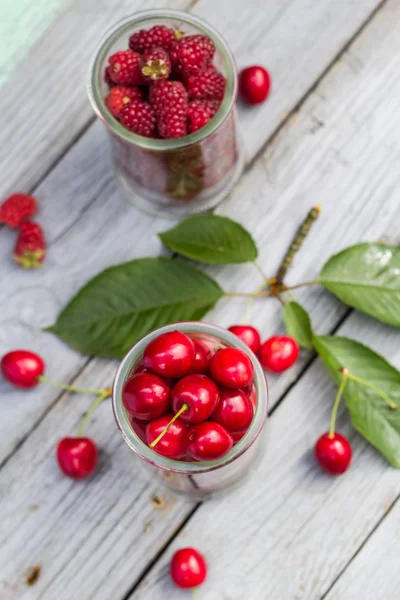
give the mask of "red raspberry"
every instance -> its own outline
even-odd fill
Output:
[[[123,86],[116,86],[111,89],[108,95],[105,100],[105,103],[108,109],[114,117],[118,119],[121,110],[124,105],[134,100],[142,100],[143,96],[142,92],[139,88],[135,87]]]
[[[108,66],[105,68],[104,75],[104,80],[105,82],[108,86],[110,88],[114,87],[116,85],[112,79],[111,76],[111,68],[112,67]]]
[[[171,62],[168,54],[163,48],[155,48],[147,51],[143,54],[141,62],[141,68],[143,79],[148,82],[155,81],[162,79],[166,79],[169,77],[171,70]]]
[[[162,138],[176,138],[186,136],[186,119],[188,98],[186,90],[181,82],[162,80],[153,84],[150,90],[150,103],[152,104],[157,120],[158,131]]]
[[[120,121],[125,127],[136,134],[148,137],[152,136],[155,126],[155,121],[156,121],[153,109],[147,102],[136,100],[134,100],[122,108],[120,112]]]
[[[189,103],[187,111],[187,117],[188,121],[187,126],[189,134],[190,133],[194,132],[206,125],[215,115],[220,105],[217,100],[195,100]]]
[[[130,49],[136,51],[134,52],[142,53],[154,47],[160,47],[166,50],[169,50],[175,40],[174,31],[163,25],[157,25],[148,30],[140,30],[129,37],[129,45]]]
[[[215,99],[222,100],[225,92],[226,81],[224,76],[216,70],[205,70],[198,74],[187,77],[186,82],[186,87],[190,99]]]
[[[170,55],[173,67],[176,72],[185,75],[189,75],[198,73],[203,70],[212,59],[215,51],[215,46],[211,39],[206,36],[197,34],[184,37],[175,42],[171,48]]]
[[[112,80],[116,83],[128,85],[139,85],[142,81],[140,66],[140,55],[130,49],[125,51],[119,51],[109,57],[110,69],[109,73]]]
[[[30,217],[36,214],[37,210],[37,204],[35,198],[29,194],[18,193],[10,196],[4,201],[0,207],[0,222],[5,224],[12,228],[19,228],[23,222]]]
[[[14,251],[13,257],[16,262],[24,268],[37,268],[41,266],[45,258],[46,244],[43,231],[40,225],[34,222],[21,223],[21,227]]]

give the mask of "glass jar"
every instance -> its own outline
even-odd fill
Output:
[[[97,115],[107,128],[110,137],[113,163],[119,180],[129,200],[144,210],[158,215],[181,216],[214,208],[228,194],[240,176],[243,166],[242,144],[238,141],[235,103],[237,94],[237,73],[232,53],[221,35],[201,19],[183,12],[172,10],[150,10],[137,13],[114,26],[101,41],[95,55],[91,68],[89,87],[89,97]],[[178,27],[186,34],[204,34],[213,40],[216,48],[214,64],[226,79],[226,91],[220,107],[213,119],[201,129],[182,138],[170,139],[156,139],[144,137],[128,131],[111,114],[103,102],[109,90],[103,76],[108,62],[108,58],[118,50],[127,49],[130,35],[141,29],[148,29],[155,25],[165,25],[174,29]]]
[[[139,464],[148,474],[152,480],[156,479],[175,492],[197,500],[203,500],[232,488],[254,473],[263,447],[264,436],[260,435],[267,417],[268,399],[267,385],[263,371],[257,358],[242,341],[229,331],[214,325],[201,322],[184,322],[168,325],[156,330],[139,341],[128,353],[123,360],[117,372],[113,388],[113,409],[117,424],[126,442],[133,452]],[[160,455],[146,445],[143,439],[143,432],[138,432],[133,429],[129,415],[122,404],[122,392],[126,382],[141,362],[144,349],[155,338],[164,333],[178,330],[206,344],[213,350],[224,347],[235,347],[245,352],[251,360],[254,368],[254,379],[252,398],[255,408],[253,420],[248,430],[226,455],[217,460],[189,462],[170,459]]]

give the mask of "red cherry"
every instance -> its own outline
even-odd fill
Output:
[[[220,401],[212,416],[212,420],[221,425],[229,432],[243,432],[247,430],[253,418],[254,411],[252,402],[242,389],[220,388]]]
[[[146,348],[143,355],[143,363],[144,367],[157,374],[166,377],[177,378],[187,374],[191,367],[195,356],[195,347],[192,339],[183,333],[176,330],[161,335],[152,341]]]
[[[127,381],[124,387],[122,395],[122,401],[124,406],[129,413],[136,418],[142,420],[151,420],[159,417],[169,410],[170,389],[166,383],[159,377],[151,373],[143,372],[135,375]]]
[[[235,445],[246,433],[246,431],[242,431],[244,432],[230,432],[230,434],[233,440],[234,444]]]
[[[96,467],[98,459],[98,452],[95,443],[89,438],[82,437],[76,438],[67,438],[60,439],[57,449],[57,460],[60,468],[63,473],[68,476],[75,479],[80,479],[85,478],[92,474]]]
[[[203,374],[207,372],[211,353],[210,349],[203,343],[197,340],[193,340],[195,348],[195,355],[194,360],[191,367],[189,371],[190,374]]]
[[[248,67],[242,70],[239,76],[239,87],[241,95],[246,102],[250,104],[256,104],[264,102],[269,94],[271,83],[270,75],[264,67],[256,65]]]
[[[183,405],[187,403],[188,409],[179,416],[184,421],[190,423],[198,423],[206,420],[216,408],[220,398],[219,390],[217,386],[210,378],[205,375],[197,374],[188,375],[179,380],[173,389],[171,394],[172,402],[172,408],[175,413],[179,412]]]
[[[263,367],[277,373],[284,371],[293,365],[299,356],[299,347],[297,343],[293,338],[286,336],[273,336],[262,344],[260,351],[259,358]]]
[[[207,574],[207,565],[204,558],[196,549],[187,547],[179,550],[172,557],[170,568],[170,574],[173,581],[179,588],[191,588],[199,586],[205,581]]]
[[[27,350],[16,350],[5,354],[1,360],[0,366],[3,375],[5,379],[15,386],[23,388],[32,388],[39,384],[38,377],[44,374],[45,368],[45,364],[41,357],[35,353]]]
[[[217,351],[212,357],[210,361],[210,370],[212,378],[221,385],[234,388],[245,387],[252,383],[254,371],[252,363],[248,356],[240,350],[235,348],[224,348]]]
[[[348,468],[350,464],[352,456],[352,449],[348,440],[343,436],[336,432],[331,437],[328,431],[320,437],[316,442],[314,450],[317,461],[324,470],[333,475],[339,475],[344,473]]]
[[[196,460],[206,461],[219,459],[229,452],[233,445],[233,439],[227,430],[217,423],[210,421],[206,421],[193,426],[189,430],[189,445],[187,451],[189,456]]]
[[[258,331],[254,327],[247,325],[235,325],[228,328],[228,330],[234,334],[240,339],[251,349],[253,353],[258,354],[260,348],[261,342],[260,335]]]
[[[152,449],[159,454],[172,459],[180,459],[186,454],[188,443],[188,427],[179,417],[175,422],[171,424],[169,428],[159,442]],[[146,441],[149,446],[167,427],[174,416],[171,412],[151,422],[147,425],[146,435]]]

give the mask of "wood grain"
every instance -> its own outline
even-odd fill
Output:
[[[400,493],[400,480],[398,471],[389,466],[363,439],[350,428],[347,416],[341,411],[337,428],[351,439],[354,454],[352,467],[344,476],[335,478],[321,472],[312,455],[312,449],[316,440],[328,427],[331,409],[336,389],[319,360],[311,367],[276,410],[267,426],[268,447],[257,477],[224,501],[215,500],[201,506],[163,556],[131,596],[132,600],[180,600],[186,597],[171,584],[167,569],[171,556],[179,547],[194,546],[204,553],[210,565],[209,579],[199,590],[202,600],[221,598],[232,600],[273,598],[289,600],[318,600],[329,587]],[[370,321],[367,317],[354,313],[338,333],[358,339],[391,358],[394,364],[400,367],[400,354],[397,331]],[[355,594],[336,597],[355,600],[364,596]],[[397,587],[389,583],[386,589],[393,594]]]
[[[273,273],[297,225],[311,204],[324,203],[323,215],[294,266],[289,281],[313,278],[324,260],[335,251],[362,238],[375,239],[384,233],[396,241],[396,228],[400,115],[395,99],[398,95],[396,22],[400,9],[392,1],[378,14],[332,72],[325,77],[297,115],[253,166],[221,211],[249,227],[261,245],[260,263]],[[83,599],[122,598],[193,507],[177,502],[166,516],[149,512],[147,493],[154,488],[145,488],[114,425],[109,405],[104,405],[88,430],[108,455],[97,480],[77,485],[60,477],[52,456],[57,438],[75,429],[80,416],[70,401],[86,402],[86,398],[63,398],[44,416],[58,395],[44,387],[22,395],[1,384],[1,399],[7,423],[0,437],[5,455],[12,449],[15,435],[23,436],[42,418],[34,431],[4,467],[0,475],[4,515],[0,548],[2,570],[11,598],[69,599],[79,590]],[[268,597],[296,597],[310,600],[325,592],[383,514],[383,505],[399,495],[398,475],[357,436],[355,440],[355,465],[347,477],[335,481],[318,474],[308,450],[327,424],[334,388],[320,365],[315,364],[291,391],[271,419],[268,451],[261,481],[251,483],[229,499],[229,505],[215,502],[205,506],[177,541],[180,545],[192,542],[206,552],[212,566],[209,585],[203,597],[242,600],[244,581],[246,597],[262,598],[265,590],[272,590]],[[46,356],[49,377],[70,378],[87,363],[55,339],[37,330],[52,321],[59,309],[84,281],[109,264],[161,250],[155,232],[170,225],[137,212],[125,203],[113,179],[102,130],[96,124],[65,157],[40,188],[44,198],[41,215],[51,243],[48,262],[41,273],[23,273],[7,262],[4,271],[8,289],[0,288],[0,302],[11,310],[3,315],[0,351],[28,342]],[[396,332],[355,313],[343,331],[370,343],[399,364]],[[334,328],[343,316],[343,307],[324,292],[307,290],[297,295],[313,313],[314,326],[321,332]],[[156,599],[180,596],[168,586],[164,570],[170,550],[132,596]],[[247,267],[214,271],[225,287],[253,289],[260,284],[257,274]],[[266,335],[282,329],[278,305],[270,301],[255,304],[254,320]],[[79,381],[82,385],[108,385],[116,366],[114,362],[95,360],[87,367]],[[241,316],[245,303],[232,299],[209,317],[220,324],[230,324]],[[270,379],[273,405],[299,373],[302,363],[281,379]],[[24,573],[41,560],[44,572],[34,589],[23,588]],[[0,246],[5,256],[12,240],[10,232],[0,232]],[[39,504],[27,517],[25,509]],[[147,529],[145,515],[153,522]]]
[[[181,10],[194,4],[188,0],[152,1],[144,4],[142,0],[115,0],[99,3],[92,0],[73,0],[36,42],[16,73],[2,89],[0,100],[0,113],[3,119],[0,134],[0,147],[8,149],[3,155],[0,176],[0,188],[2,195],[17,189],[30,189],[45,174],[51,165],[74,141],[87,124],[92,114],[86,95],[87,69],[98,40],[113,23],[139,9],[168,6]],[[331,3],[311,3],[307,0],[289,0],[265,4],[258,0],[253,0],[245,5],[241,2],[198,0],[193,11],[214,24],[225,34],[241,65],[256,61],[266,64],[272,73],[274,90],[269,102],[256,110],[243,111],[243,119],[246,135],[248,154],[252,156],[279,124],[284,114],[297,103],[341,48],[379,4],[379,0],[356,0]],[[21,102],[20,98],[25,98],[29,88],[29,102]]]
[[[392,509],[389,501],[387,507],[388,515],[372,534],[365,545],[359,552],[338,581],[323,599],[330,600],[345,600],[365,597],[366,590],[368,590],[368,596],[377,600],[396,600],[400,584],[400,575],[398,567],[398,560],[400,547],[398,534],[400,527],[400,503],[398,500]]]

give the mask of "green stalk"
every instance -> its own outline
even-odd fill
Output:
[[[77,437],[81,437],[83,432],[89,420],[94,412],[104,399],[109,395],[107,390],[103,390],[94,401],[87,412],[84,416],[81,422],[77,433]]]

